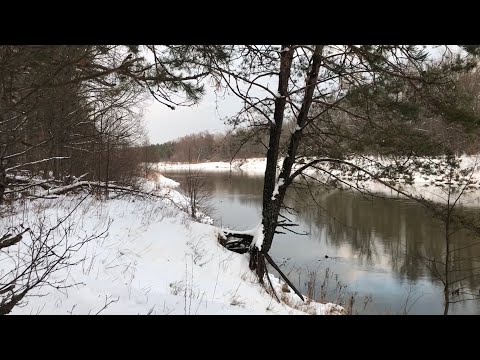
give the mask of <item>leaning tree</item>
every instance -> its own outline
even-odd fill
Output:
[[[420,101],[435,108],[433,89],[440,89],[449,83],[448,74],[474,66],[470,56],[447,56],[449,61],[436,61],[432,51],[424,46],[378,45],[303,45],[257,46],[230,46],[230,60],[227,65],[213,62],[212,68],[214,79],[243,101],[243,107],[230,121],[233,126],[245,125],[269,133],[268,142],[264,144],[266,153],[266,167],[264,181],[261,223],[256,233],[261,233],[249,248],[250,268],[255,271],[262,283],[266,270],[266,260],[277,269],[287,282],[291,284],[278,268],[269,255],[275,234],[281,230],[292,231],[293,224],[281,212],[288,189],[301,177],[305,177],[310,169],[328,172],[324,164],[337,164],[350,166],[362,171],[360,166],[353,164],[345,159],[346,154],[359,153],[363,143],[369,141],[372,147],[388,139],[388,146],[382,147],[399,153],[405,150],[402,140],[408,141],[412,151],[423,147],[423,153],[430,151],[437,142],[428,140],[414,125]],[[369,173],[375,179],[380,179],[385,174]],[[285,121],[293,121],[293,128],[284,126]],[[467,48],[472,54],[477,48]]]

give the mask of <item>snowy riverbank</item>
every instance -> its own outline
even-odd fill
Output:
[[[431,158],[397,159],[397,163],[377,157],[354,158],[346,160],[374,174],[385,173],[379,178],[390,185],[415,196],[422,196],[426,199],[441,202],[445,201],[447,188],[449,184],[455,189],[465,189],[460,202],[466,206],[480,206],[480,155],[463,155],[458,158],[458,166],[454,171],[452,179],[447,178],[448,170],[446,158]],[[335,181],[338,186],[345,188],[358,188],[364,191],[395,197],[399,196],[396,191],[372,179],[368,174],[348,166],[324,162],[321,166],[326,172],[316,170],[311,168],[305,171],[305,174],[323,181]],[[210,162],[193,164],[179,163],[160,163],[156,164],[158,171],[182,171],[187,169],[206,171],[223,171],[242,172],[250,175],[263,176],[266,165],[266,158],[236,159],[232,163],[224,162]],[[388,169],[398,167],[400,164],[405,170],[403,174],[391,174],[387,176]],[[472,169],[473,173],[468,173],[467,169]],[[280,158],[279,165],[284,161]],[[302,165],[298,164],[296,169]]]
[[[55,226],[60,219],[73,210],[72,216],[53,232],[52,241],[67,241],[70,245],[83,240],[87,235],[105,233],[98,238],[85,243],[74,255],[71,261],[78,261],[77,265],[62,269],[52,275],[51,283],[57,281],[57,289],[46,285],[32,290],[24,305],[15,307],[11,314],[233,314],[340,314],[344,308],[333,304],[301,303],[292,292],[284,292],[285,286],[276,278],[271,276],[276,292],[293,307],[277,303],[256,280],[254,274],[249,270],[247,256],[228,251],[218,243],[219,230],[211,225],[194,222],[180,209],[183,197],[175,188],[179,184],[162,176],[147,183],[144,190],[154,192],[158,197],[142,197],[111,193],[109,200],[103,200],[90,196],[78,205],[84,195],[60,195],[55,199],[24,200],[1,208],[0,226],[4,228],[20,223],[35,230],[41,222],[48,228]],[[3,269],[8,269],[31,241],[27,233],[21,243],[0,254]]]

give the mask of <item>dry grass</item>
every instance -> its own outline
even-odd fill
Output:
[[[292,300],[292,295],[290,287],[286,283],[282,283],[279,293],[280,300],[287,305],[295,309],[311,314],[315,314],[315,303],[325,304],[326,303],[331,303],[339,305],[344,308],[343,314],[353,315],[357,315],[365,310],[367,306],[374,301],[371,295],[365,296],[363,300],[358,298],[358,292],[354,291],[348,291],[348,285],[342,282],[337,274],[332,273],[329,268],[325,268],[322,273],[318,267],[314,270],[291,267],[293,268],[288,273],[289,276],[294,269],[298,274],[298,288],[301,289],[302,285],[305,292],[305,302]],[[303,285],[301,281],[302,272],[305,275]],[[267,292],[273,296],[271,289],[267,288]]]

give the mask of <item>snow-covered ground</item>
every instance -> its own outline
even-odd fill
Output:
[[[251,158],[249,159],[237,159],[231,162],[233,163],[225,162],[214,162],[196,163],[192,164],[186,163],[161,162],[157,164],[157,170],[161,171],[166,169],[173,170],[189,170],[187,169],[206,171],[244,171],[250,174],[263,175],[265,170],[266,162],[266,158]]]
[[[381,180],[409,194],[416,196],[421,196],[429,200],[444,202],[447,196],[446,192],[449,184],[456,189],[465,189],[459,202],[466,206],[480,206],[480,155],[463,155],[458,158],[459,166],[455,170],[452,180],[447,177],[448,169],[445,158],[422,158],[398,159],[396,164],[390,160],[374,157],[369,157],[346,159],[350,162],[374,174],[379,174],[383,172],[390,166],[398,167],[400,164],[406,170],[404,174],[393,174],[381,176]],[[320,164],[328,173],[309,168],[304,172],[309,176],[325,181],[335,180],[338,186],[345,188],[358,188],[364,191],[392,196],[399,196],[396,191],[372,179],[369,175],[346,165],[339,166],[332,163],[325,163]],[[194,164],[176,163],[158,163],[157,168],[160,172],[170,170],[184,170],[189,169],[207,171],[229,171],[242,172],[252,175],[263,175],[266,167],[266,158],[252,158],[235,160],[231,163],[225,162],[210,162]],[[303,164],[297,164],[294,170],[299,168]],[[279,167],[283,161],[283,157],[279,162]],[[466,171],[470,169],[474,171],[470,173]],[[307,162],[315,158],[304,160]]]
[[[71,261],[80,261],[77,265],[57,271],[51,280],[68,287],[57,289],[46,285],[32,290],[23,305],[14,307],[12,314],[229,314],[339,314],[344,312],[343,308],[335,304],[302,303],[287,286],[271,275],[276,291],[286,303],[277,303],[256,280],[254,274],[249,270],[247,256],[228,251],[217,242],[222,231],[210,225],[192,221],[178,204],[185,198],[175,189],[179,184],[162,176],[147,183],[143,189],[156,192],[157,198],[116,194],[106,201],[90,196],[78,205],[84,194],[60,195],[55,199],[42,199],[19,201],[1,208],[0,227],[7,228],[20,223],[33,229],[42,220],[47,227],[53,226],[64,216],[74,209],[73,213],[60,227],[53,231],[52,241],[58,241],[61,237],[71,245],[88,235],[107,231],[104,235],[87,243],[73,255]],[[32,239],[26,234],[19,244],[0,253],[1,269],[1,278]]]
[[[179,183],[160,174],[158,174],[158,177],[155,183],[156,185],[157,183],[160,188],[175,188],[179,186],[180,185]]]

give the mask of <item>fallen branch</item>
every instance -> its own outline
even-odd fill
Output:
[[[105,305],[94,315],[98,315],[110,305],[110,304],[115,303],[119,301],[120,297],[118,297],[115,299],[110,300],[107,304],[107,302],[109,298],[106,294],[105,299]]]
[[[224,236],[228,239],[221,244],[228,249],[228,250],[243,254],[243,253],[247,252],[250,245],[253,239],[253,236],[248,234],[228,233]],[[290,281],[284,273],[280,269],[275,263],[269,255],[266,253],[262,255],[264,255],[267,260],[277,271],[287,283],[301,299],[303,302],[304,300],[302,295]],[[278,298],[274,290],[267,272],[267,278],[276,296],[278,300]],[[234,240],[229,240],[229,238],[234,238]],[[244,245],[241,247],[237,246],[239,245]]]
[[[22,238],[24,233],[30,230],[30,228],[28,228],[26,229],[20,233],[12,237],[10,234],[7,234],[1,237],[0,240],[0,249],[8,247],[14,245],[19,242]]]
[[[20,164],[5,169],[5,171],[10,171],[14,169],[20,168],[25,166],[30,165],[41,163],[52,160],[57,160],[68,159],[71,157],[51,157],[51,158],[34,161]]]
[[[80,182],[65,186],[51,189],[47,190],[44,195],[53,195],[64,194],[74,189],[82,187],[93,187],[104,188],[106,187],[105,183],[101,182],[80,181]],[[115,190],[124,191],[132,193],[157,197],[161,198],[162,197],[151,193],[147,193],[139,190],[137,190],[127,187],[116,185],[108,185],[108,189]]]
[[[300,298],[303,301],[305,301],[302,295],[291,282],[288,278],[280,269],[275,263],[268,253],[264,253],[263,255],[267,260],[277,271],[287,283],[294,291]]]
[[[247,252],[253,240],[253,236],[248,234],[227,233],[225,236],[227,240],[221,244],[230,251],[231,251],[243,254]]]
[[[9,291],[13,291],[15,287],[15,284],[12,284],[10,285],[4,289],[0,289],[0,295],[7,293]]]

